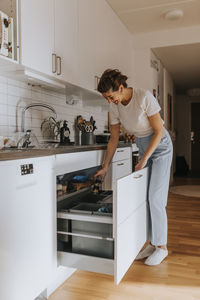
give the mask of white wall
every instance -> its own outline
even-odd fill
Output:
[[[163,87],[163,74],[162,76],[163,71],[163,67],[160,61],[159,60],[151,50],[151,49],[147,47],[147,48],[138,49],[134,49],[133,52],[133,70],[134,74],[133,77],[134,83],[132,84],[136,87],[139,87],[147,89],[152,93],[155,88],[158,94],[158,85],[159,87],[159,95],[157,95],[158,102],[159,102],[162,108],[163,101],[162,97]],[[158,63],[158,70],[155,70],[157,69],[151,67],[151,60],[157,61]]]
[[[155,74],[154,74],[150,64],[151,54],[151,49],[153,48],[187,44],[196,43],[200,43],[200,26],[195,26],[193,27],[181,28],[177,29],[139,34],[133,36],[133,53],[134,79],[136,86],[143,87],[152,91],[157,81]],[[161,114],[164,120],[167,128],[168,124],[168,111],[167,96],[168,92],[174,96],[173,80],[170,75],[166,68],[163,72],[163,104],[162,101],[162,96],[160,100],[162,109]],[[177,136],[177,140],[174,144],[174,155],[173,168],[175,168],[175,156],[180,154],[178,154],[183,147]],[[173,114],[178,118],[182,118],[182,116],[179,109]],[[185,152],[188,161],[188,146]],[[158,76],[160,82],[162,81],[161,77],[162,71]],[[174,118],[172,118],[172,129],[174,129]],[[162,95],[162,86],[160,94]],[[174,102],[175,95],[173,98],[173,104]],[[181,132],[185,130],[183,128]],[[176,147],[178,152],[176,153]]]
[[[141,87],[147,88],[151,91],[154,85],[155,79],[154,75],[152,75],[152,69],[150,63],[151,55],[151,50],[152,48],[186,44],[196,43],[200,43],[200,26],[196,26],[194,27],[190,27],[170,30],[153,32],[133,35],[133,61],[134,77],[133,75],[135,85]]]
[[[163,105],[164,107],[163,96],[163,76],[164,70],[163,66],[161,62],[151,50],[151,52],[150,57],[151,61],[156,62],[157,69],[151,67],[151,92],[152,92],[154,88],[156,91],[156,97],[161,107],[161,113],[160,111],[161,116],[163,119],[164,121],[164,112]]]
[[[89,120],[90,116],[92,115],[96,121],[97,130],[94,133],[101,132],[107,128],[107,112],[102,110],[101,106],[87,106],[83,105],[83,101],[81,99],[76,105],[70,105],[66,104],[66,96],[49,90],[45,90],[38,87],[31,87],[22,82],[17,81],[5,78],[6,77],[0,77],[0,136],[11,137],[17,135],[16,131],[21,131],[21,117],[22,109],[28,104],[36,102],[46,103],[52,106],[57,111],[57,120],[67,120],[71,133],[71,141],[74,141],[74,121],[77,115],[82,115],[85,119]],[[31,129],[41,141],[43,138],[40,128],[41,123],[44,119],[55,115],[48,110],[43,108],[37,107],[38,108],[27,110],[25,117],[25,129]]]

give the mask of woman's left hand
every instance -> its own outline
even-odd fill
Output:
[[[143,158],[136,164],[135,168],[135,172],[136,171],[143,169],[145,167],[147,163],[147,159]]]

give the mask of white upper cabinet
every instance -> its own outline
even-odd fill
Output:
[[[104,70],[108,68],[117,68],[130,77],[131,71],[131,44],[132,40],[131,35],[107,3],[103,0],[45,0],[41,1],[37,0],[19,0],[20,36],[21,40],[20,47],[20,62],[26,66],[49,75],[52,75],[65,81],[93,91],[97,88],[97,77],[100,77]]]
[[[106,1],[90,0],[78,0],[79,35],[78,38],[79,43],[78,48],[79,48],[80,84],[84,87],[92,90],[96,89],[96,83],[95,76],[100,77],[105,70],[109,68],[117,68],[129,76],[131,73],[131,35],[112,10]]]
[[[92,0],[78,0],[78,28],[79,26],[78,33],[78,51],[79,73],[79,82],[82,87],[93,90],[95,89],[95,62],[98,58],[96,56],[95,51],[97,35],[95,21],[97,12],[94,10],[94,6]]]
[[[52,60],[53,38],[53,0],[42,0],[44,1],[36,0],[19,0],[19,8],[20,30],[20,63],[33,69],[44,73],[52,75]]]
[[[37,0],[20,0],[21,46],[21,58],[20,62],[26,66],[49,75],[53,75],[71,83],[78,84],[77,73],[77,45],[78,43],[77,38],[78,34],[77,5],[77,0],[45,0],[41,1]]]
[[[54,19],[55,17],[54,24],[55,27],[54,32],[54,52],[56,55],[56,63],[57,67],[56,74],[62,79],[74,84],[78,84],[78,52],[78,31],[77,0],[54,0],[55,5],[54,8]]]

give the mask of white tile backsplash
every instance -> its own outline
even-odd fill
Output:
[[[98,106],[87,106],[83,105],[83,100],[75,101],[74,105],[66,104],[66,97],[70,98],[70,95],[65,95],[57,93],[54,91],[43,89],[41,87],[33,86],[35,87],[30,86],[25,83],[11,79],[7,79],[6,77],[0,76],[0,136],[11,137],[17,134],[15,133],[21,130],[21,121],[22,111],[25,106],[31,103],[44,103],[48,104],[54,108],[57,114],[57,120],[67,120],[71,132],[70,137],[71,141],[74,141],[75,137],[74,123],[77,116],[81,115],[88,121],[92,115],[96,123],[97,129],[95,133],[103,132],[107,127],[107,111]],[[25,116],[25,130],[30,129],[35,133],[39,140],[43,139],[41,130],[40,129],[42,121],[51,116],[55,117],[54,113],[44,108],[37,107],[27,110]]]

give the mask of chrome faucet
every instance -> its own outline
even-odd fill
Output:
[[[54,108],[47,104],[41,103],[34,103],[30,104],[24,107],[22,111],[21,129],[22,132],[24,132],[25,115],[25,113],[29,108],[36,107],[43,107],[48,109],[52,111],[55,115],[57,118],[57,114]]]

